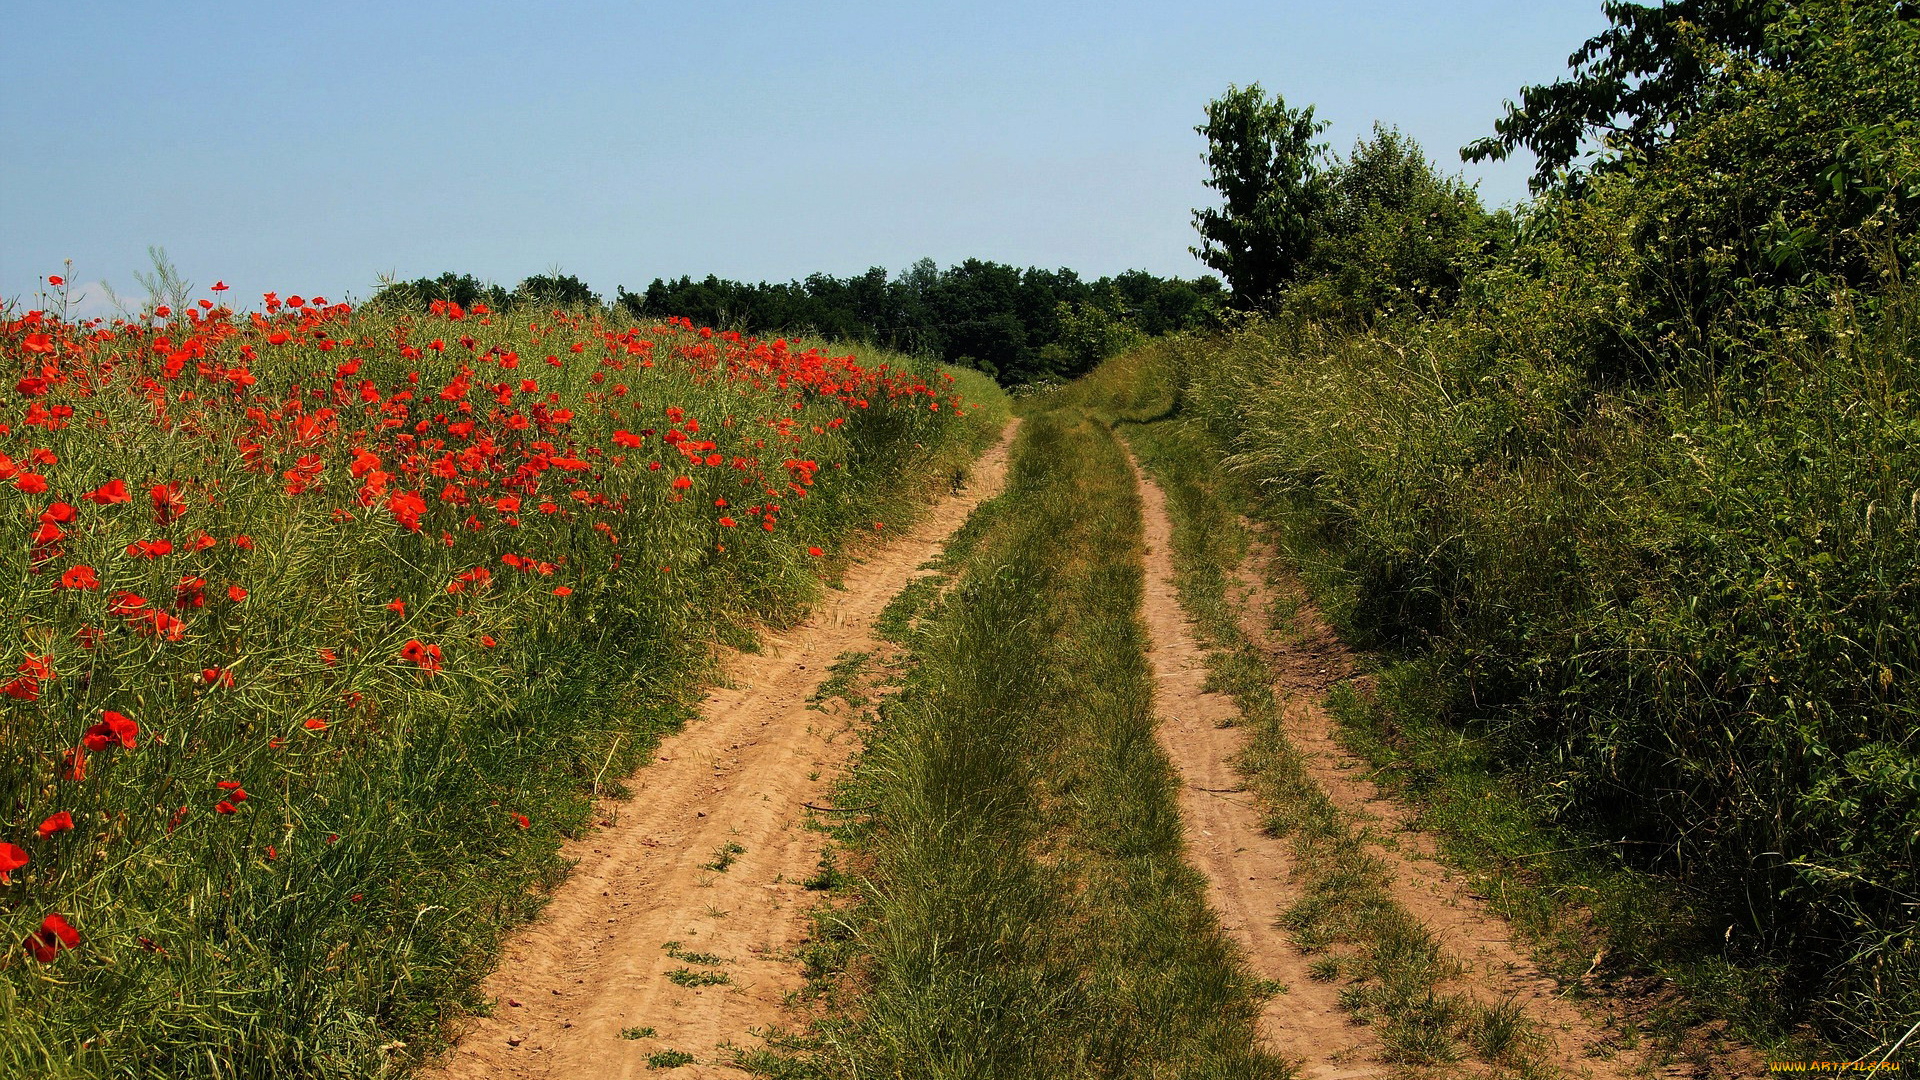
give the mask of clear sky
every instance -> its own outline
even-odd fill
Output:
[[[454,269],[505,284],[558,267],[606,294],[682,273],[776,280],[970,256],[1104,274],[1135,267],[1162,274],[1197,274],[1189,210],[1209,202],[1194,124],[1227,84],[1257,82],[1331,121],[1328,140],[1344,151],[1377,120],[1400,126],[1448,169],[1463,169],[1493,205],[1524,199],[1528,163],[1461,167],[1458,146],[1486,132],[1518,87],[1562,74],[1569,52],[1604,25],[1599,0],[1146,2],[636,3],[99,3],[17,4],[0,39],[0,298],[31,299],[38,280],[72,258],[77,281],[105,280],[129,295],[154,243],[201,289],[222,277],[242,300],[266,290],[366,297],[384,272],[410,278]]]

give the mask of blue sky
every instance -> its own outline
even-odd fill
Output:
[[[1330,120],[1329,142],[1344,151],[1377,120],[1398,125],[1497,204],[1524,199],[1528,165],[1458,166],[1457,147],[1484,133],[1519,86],[1560,75],[1571,50],[1605,24],[1598,0],[1191,3],[528,3],[114,4],[79,1],[17,8],[0,43],[0,103],[9,149],[0,156],[0,298],[31,299],[38,280],[72,258],[77,281],[105,280],[130,295],[155,243],[201,288],[222,277],[242,299],[266,290],[366,297],[384,272],[408,278],[453,269],[508,284],[557,266],[605,293],[681,273],[776,279],[973,256],[1102,274],[1134,268],[1192,275],[1190,209],[1208,203],[1196,125],[1206,102],[1232,83],[1258,82]]]

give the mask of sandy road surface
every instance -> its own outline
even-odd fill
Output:
[[[1229,695],[1205,691],[1206,651],[1195,639],[1175,588],[1171,529],[1161,488],[1142,473],[1140,481],[1145,549],[1146,583],[1142,614],[1149,630],[1156,683],[1157,738],[1182,777],[1179,806],[1186,833],[1188,857],[1209,880],[1209,901],[1257,976],[1279,981],[1288,989],[1265,1002],[1259,1030],[1273,1052],[1300,1063],[1307,1080],[1336,1080],[1387,1075],[1372,1057],[1373,1042],[1366,1028],[1352,1025],[1338,1003],[1338,986],[1309,978],[1309,960],[1274,923],[1282,910],[1296,898],[1287,844],[1263,832],[1255,798],[1232,763],[1250,734],[1244,726],[1221,727],[1239,715]]]
[[[801,883],[816,870],[825,839],[805,826],[804,802],[824,803],[834,773],[856,746],[851,717],[806,709],[808,699],[843,652],[870,650],[872,620],[979,503],[1002,488],[1013,427],[976,463],[969,488],[930,507],[916,528],[890,541],[846,574],[842,591],[830,593],[804,624],[764,641],[762,653],[730,658],[727,688],[712,691],[696,720],[661,745],[657,760],[630,779],[631,797],[601,809],[612,824],[569,846],[577,865],[535,921],[514,938],[484,990],[499,1001],[491,1017],[478,1018],[429,1076],[452,1080],[505,1077],[609,1079],[652,1075],[646,1059],[667,1049],[692,1053],[697,1062],[671,1072],[674,1077],[741,1077],[722,1045],[754,1046],[753,1030],[782,1021],[784,997],[802,983],[790,953],[805,937],[811,900]],[[726,983],[689,987],[668,978],[674,972],[725,974]],[[728,844],[742,849],[723,873],[707,868]]]
[[[1161,489],[1136,467],[1142,500],[1146,579],[1143,616],[1149,629],[1157,684],[1158,739],[1182,777],[1180,805],[1190,858],[1209,881],[1209,900],[1255,972],[1288,988],[1266,1002],[1260,1032],[1274,1051],[1301,1064],[1303,1076],[1316,1080],[1393,1075],[1366,1027],[1354,1025],[1339,1004],[1339,985],[1310,979],[1307,958],[1276,924],[1281,912],[1299,897],[1287,844],[1263,833],[1254,799],[1233,763],[1249,735],[1246,728],[1220,726],[1238,715],[1229,695],[1205,692],[1206,657],[1177,598],[1170,526]],[[1654,1075],[1688,1075],[1684,1069],[1653,1069],[1637,1054],[1615,1050],[1605,1025],[1570,1000],[1516,945],[1511,929],[1470,892],[1466,884],[1433,859],[1432,839],[1411,829],[1411,813],[1376,790],[1357,760],[1335,742],[1323,699],[1328,687],[1351,672],[1351,657],[1310,605],[1301,605],[1290,634],[1271,633],[1265,618],[1273,593],[1263,573],[1272,551],[1257,545],[1255,555],[1238,572],[1235,591],[1244,632],[1265,651],[1283,707],[1287,735],[1306,757],[1310,776],[1337,805],[1369,822],[1388,839],[1374,850],[1394,869],[1393,897],[1431,930],[1464,971],[1454,986],[1484,1003],[1513,999],[1523,1007],[1543,1039],[1543,1061],[1561,1075],[1595,1080]]]

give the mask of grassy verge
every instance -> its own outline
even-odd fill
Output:
[[[1169,419],[1121,426],[1132,448],[1166,494],[1180,599],[1209,648],[1210,686],[1232,696],[1252,734],[1240,767],[1262,802],[1267,830],[1286,839],[1297,860],[1294,873],[1302,898],[1277,915],[1298,947],[1315,957],[1314,978],[1343,983],[1341,1002],[1359,1021],[1375,1024],[1383,1056],[1408,1067],[1446,1065],[1469,1058],[1521,1076],[1544,1075],[1533,1034],[1510,1003],[1474,1001],[1447,986],[1458,968],[1419,921],[1393,900],[1388,890],[1392,872],[1372,851],[1375,841],[1364,825],[1334,805],[1308,774],[1300,754],[1286,736],[1264,657],[1241,629],[1239,606],[1229,595],[1228,586],[1249,545],[1239,512],[1245,496],[1219,468],[1204,431],[1186,421]]]
[[[1203,883],[1181,858],[1173,773],[1153,742],[1152,681],[1140,622],[1139,514],[1123,450],[1104,426],[1045,397],[1032,404],[1019,440],[1009,490],[978,513],[942,560],[952,581],[944,595],[916,594],[894,614],[913,661],[898,694],[886,702],[841,803],[878,806],[867,823],[843,827],[855,904],[825,921],[824,936],[839,943],[814,955],[815,973],[833,975],[841,1018],[816,1027],[812,1051],[768,1071],[944,1077],[1284,1077],[1286,1068],[1253,1049],[1258,993],[1205,904]]]
[[[1436,838],[1444,862],[1467,874],[1492,910],[1518,928],[1544,969],[1582,993],[1603,989],[1630,997],[1634,1014],[1621,1038],[1628,1047],[1644,1036],[1676,1054],[1706,1058],[1722,1033],[1780,1057],[1818,1057],[1824,1050],[1793,1026],[1783,972],[1730,945],[1729,920],[1716,904],[1672,879],[1635,869],[1617,838],[1571,828],[1556,821],[1557,797],[1504,767],[1485,731],[1441,707],[1451,692],[1444,672],[1425,660],[1382,652],[1366,655],[1372,689],[1364,695],[1345,685],[1335,687],[1328,701],[1342,744],[1372,767],[1371,779],[1415,809],[1415,825]],[[1177,414],[1179,392],[1161,358],[1145,351],[1117,359],[1088,379],[1083,392],[1101,411],[1121,421],[1131,443],[1168,492],[1183,601],[1216,646],[1215,680],[1235,693],[1258,733],[1247,764],[1275,805],[1300,807],[1274,823],[1301,838],[1324,832],[1328,853],[1338,855],[1344,843],[1328,830],[1319,798],[1270,720],[1263,661],[1244,641],[1225,593],[1228,572],[1245,551],[1242,514],[1261,521],[1323,609],[1337,613],[1352,602],[1352,583],[1327,532],[1309,512],[1275,494],[1258,493],[1221,465],[1226,454],[1205,426]],[[1365,910],[1365,860],[1357,857],[1345,879],[1355,892],[1346,903],[1329,898],[1288,916],[1309,945],[1328,939],[1329,917],[1344,907]],[[1463,1045],[1495,1045],[1463,1028]]]

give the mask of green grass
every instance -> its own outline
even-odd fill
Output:
[[[838,801],[879,806],[865,821],[835,823],[858,873],[846,875],[852,908],[824,910],[808,963],[833,1003],[797,1058],[821,1074],[950,1077],[1284,1077],[1289,1071],[1253,1046],[1254,1019],[1266,988],[1246,974],[1205,903],[1203,882],[1181,857],[1173,772],[1153,742],[1152,680],[1137,610],[1141,595],[1139,510],[1123,450],[1104,426],[1042,397],[1028,408],[1007,492],[980,510],[943,561],[951,580],[908,639],[913,663],[897,696],[884,699],[868,747]]]
[[[825,712],[826,703],[836,698],[845,701],[850,708],[857,711],[866,705],[868,700],[860,686],[860,680],[869,659],[869,654],[860,652],[842,653],[829,668],[829,675],[808,698],[807,709]]]
[[[621,1029],[620,1038],[628,1040],[638,1040],[654,1037],[655,1029],[650,1026],[631,1026]]]
[[[673,1050],[662,1050],[649,1055],[647,1062],[649,1069],[669,1069],[693,1063],[696,1059],[692,1054],[683,1051]]]
[[[1239,766],[1260,799],[1268,831],[1286,838],[1295,856],[1294,883],[1302,898],[1276,916],[1298,946],[1315,958],[1315,976],[1343,983],[1341,1002],[1359,1021],[1374,1023],[1387,1061],[1416,1066],[1447,1064],[1476,1053],[1474,1008],[1463,995],[1443,989],[1458,969],[1423,926],[1389,895],[1390,869],[1372,850],[1375,842],[1363,824],[1335,806],[1308,774],[1299,753],[1285,735],[1265,659],[1241,629],[1239,605],[1228,595],[1228,583],[1249,547],[1237,508],[1245,496],[1219,470],[1204,432],[1187,422],[1165,420],[1121,426],[1143,465],[1163,487],[1172,525],[1176,583],[1183,605],[1209,646],[1210,687],[1231,695],[1253,734]],[[1111,407],[1110,389],[1096,380],[1078,392]],[[1501,1045],[1501,1065],[1523,1041],[1516,1036]],[[1521,1055],[1516,1062],[1534,1069],[1532,1060]]]
[[[715,954],[689,951],[683,948],[682,943],[678,941],[669,941],[662,944],[662,949],[672,958],[687,963],[705,966],[719,966],[728,963],[726,959]]]
[[[711,859],[706,863],[702,865],[702,869],[723,873],[730,869],[739,856],[745,853],[746,849],[736,842],[731,841],[716,849]]]

